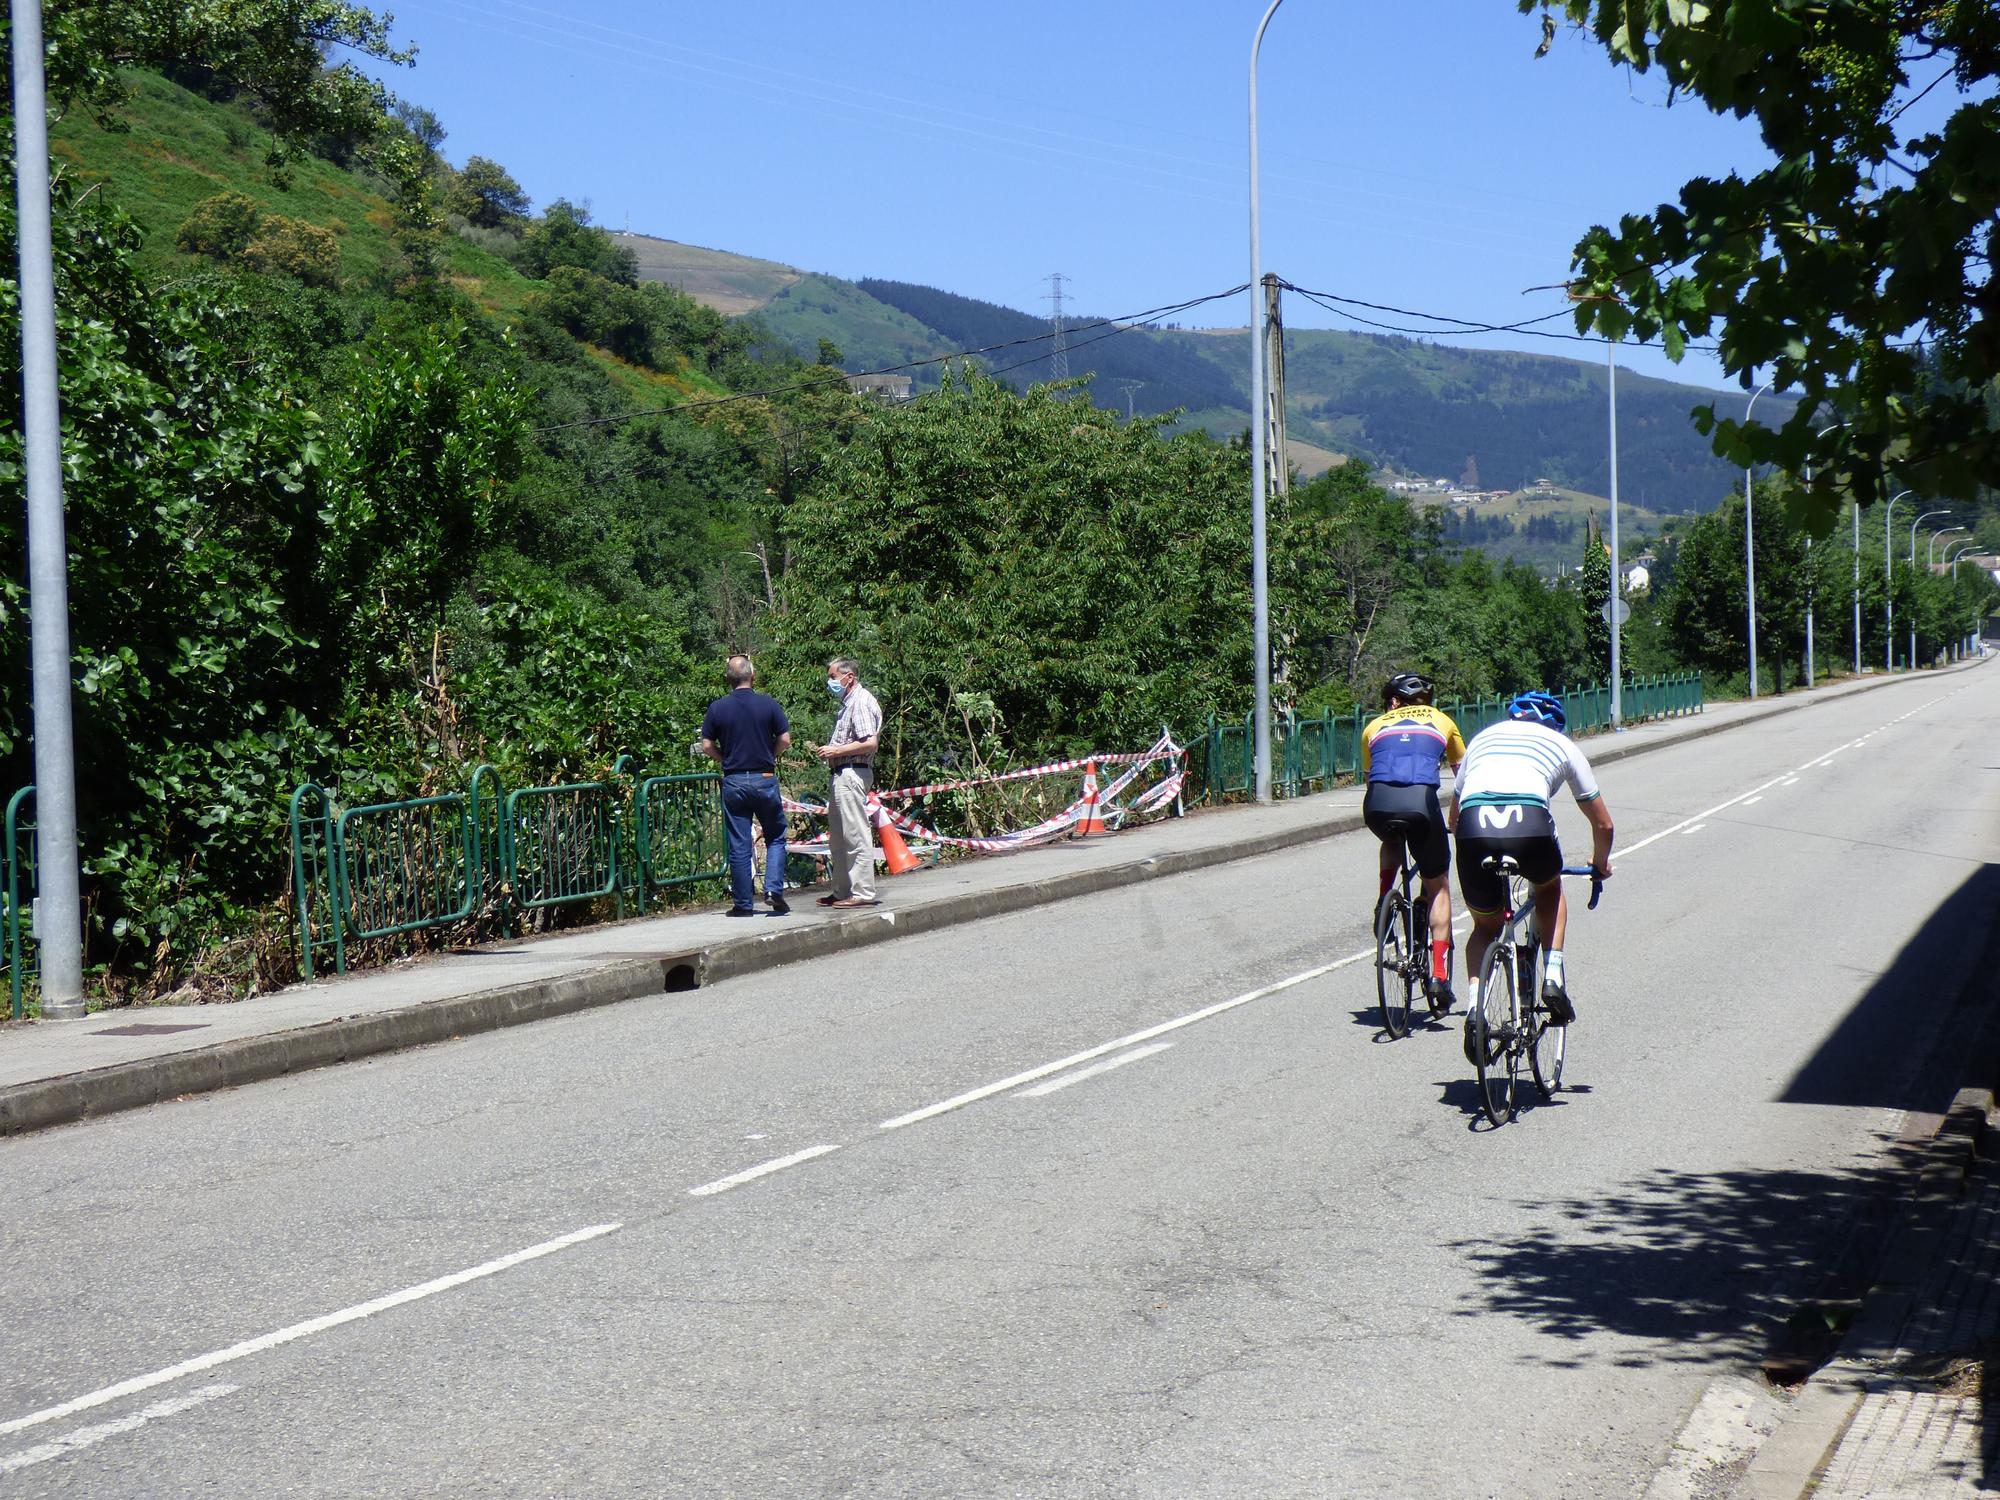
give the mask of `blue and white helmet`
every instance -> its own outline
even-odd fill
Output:
[[[1507,706],[1506,713],[1510,719],[1537,722],[1561,732],[1566,729],[1566,716],[1560,699],[1544,691],[1532,690],[1516,695]]]

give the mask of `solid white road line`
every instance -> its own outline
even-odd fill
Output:
[[[1372,947],[1309,969],[1260,988],[1077,1053],[880,1123],[877,1129],[888,1130],[902,1128],[966,1106],[1197,1023],[1373,957],[1376,950]]]
[[[1692,834],[1699,831],[1706,826],[1706,822],[1698,822],[1688,827],[1684,830],[1686,834]]]
[[[1088,1067],[1020,1091],[1013,1097],[1022,1098],[1041,1097],[1165,1050],[1169,1049],[1175,1044],[1168,1042],[1156,1042],[1127,1053],[1106,1059]]]
[[[837,1145],[824,1144],[769,1161],[737,1173],[688,1190],[690,1196],[707,1196],[717,1194],[743,1184],[836,1151],[841,1148]]]
[[[1748,807],[1762,800],[1762,794],[1746,797],[1740,805]]]
[[[0,1423],[0,1436],[91,1409],[139,1392],[374,1315],[501,1272],[619,1230],[623,1224],[613,1223],[589,1227],[435,1280],[291,1326],[163,1369],[133,1378],[46,1409]]]
[[[157,1402],[123,1418],[78,1429],[45,1443],[19,1451],[0,1459],[0,1474],[11,1473],[93,1445],[107,1438],[134,1430],[150,1422],[169,1417],[235,1392],[239,1386],[218,1384],[201,1388],[185,1396]]]

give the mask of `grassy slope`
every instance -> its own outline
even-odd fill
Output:
[[[782,290],[756,314],[760,322],[810,358],[822,337],[840,346],[848,369],[877,369],[953,352],[956,347],[923,323],[871,296],[849,281],[816,273],[804,273],[797,282]],[[913,372],[923,384],[935,384],[938,375],[934,371]]]
[[[200,262],[175,248],[175,231],[199,201],[226,191],[240,192],[271,213],[311,222],[334,232],[340,245],[342,280],[379,283],[393,278],[399,263],[392,206],[366,177],[311,158],[294,166],[289,187],[278,187],[263,159],[270,140],[241,110],[204,99],[155,74],[130,74],[133,97],[116,111],[117,128],[107,128],[86,114],[72,115],[52,130],[52,154],[82,181],[99,184],[111,201],[136,220],[145,234],[141,260],[167,275]],[[541,286],[507,261],[454,235],[445,236],[445,278],[502,326],[517,319]],[[590,350],[615,385],[638,401],[657,402],[689,391],[714,392],[721,388],[703,373],[659,374]]]

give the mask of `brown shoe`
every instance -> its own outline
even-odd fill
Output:
[[[827,894],[816,898],[816,904],[823,906],[833,906],[841,899],[831,894]]]

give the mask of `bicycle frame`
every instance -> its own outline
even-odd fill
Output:
[[[1541,946],[1536,917],[1535,891],[1510,856],[1495,856],[1485,866],[1503,878],[1506,895],[1506,915],[1483,956],[1479,978],[1480,1000],[1468,1018],[1468,1025],[1478,1028],[1478,1054],[1486,1060],[1477,1065],[1482,1108],[1495,1126],[1511,1121],[1516,1114],[1515,1095],[1521,1061],[1528,1061],[1538,1090],[1545,1101],[1552,1100],[1559,1088],[1566,1050],[1566,1027],[1548,1025],[1536,981]],[[1591,867],[1563,867],[1561,875],[1590,875],[1594,883],[1589,906],[1595,908],[1603,884]],[[1505,1016],[1498,1015],[1497,995],[1505,987]]]

